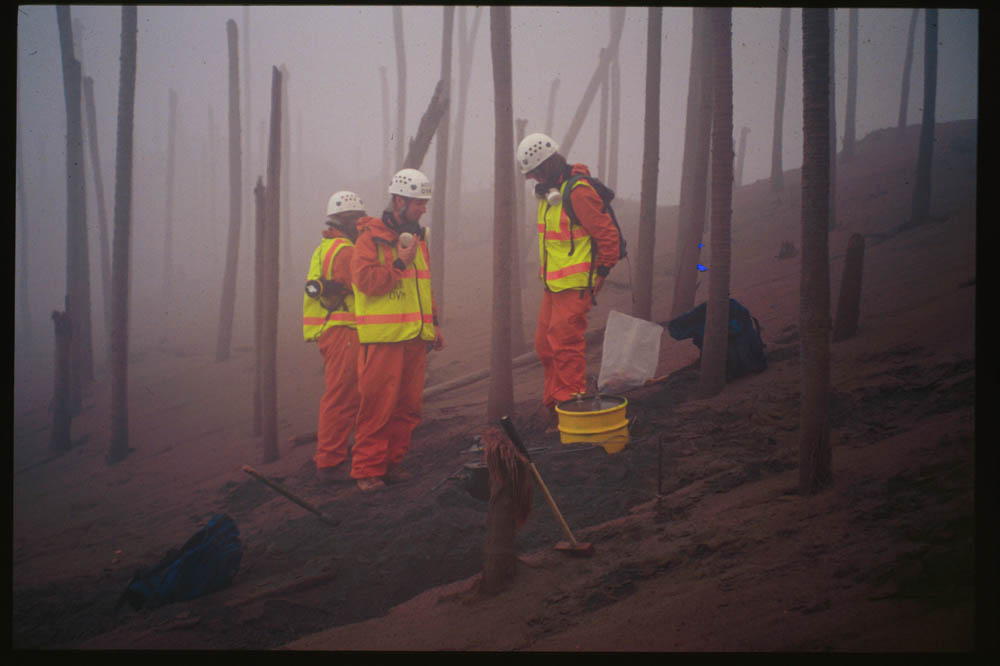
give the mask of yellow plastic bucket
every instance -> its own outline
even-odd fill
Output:
[[[621,396],[597,395],[582,395],[556,405],[561,443],[565,444],[576,443],[590,443],[602,445],[607,454],[617,453],[624,449],[628,441],[628,421],[626,415],[627,399]]]

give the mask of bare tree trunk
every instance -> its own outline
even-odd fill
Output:
[[[243,135],[243,155],[241,163],[241,183],[247,183],[251,182],[255,167],[252,150],[252,135],[253,125],[251,97],[251,78],[249,45],[250,29],[250,6],[246,4],[243,8],[243,51],[242,56],[244,78],[243,76],[244,98],[243,109],[246,117],[245,122],[245,131]],[[258,159],[264,159],[263,151]]]
[[[462,190],[465,119],[471,75],[471,68],[475,53],[474,47],[480,21],[482,6],[476,6],[471,28],[467,32],[466,25],[466,6],[459,6],[458,11],[458,27],[459,101],[455,116],[455,137],[452,158],[449,163],[451,169],[450,188],[450,203],[449,207],[460,220],[462,211]]]
[[[740,140],[739,144],[736,170],[736,174],[734,178],[735,186],[740,188],[743,184],[743,172],[744,160],[746,152],[747,136],[750,131],[748,127],[741,127]]]
[[[513,192],[513,206],[511,244],[511,255],[512,259],[511,274],[511,353],[514,358],[530,350],[524,332],[522,298],[522,279],[526,253],[522,249],[522,240],[526,240],[524,213],[524,203],[525,196],[523,179],[515,165],[511,176]],[[512,145],[518,145],[525,135],[526,119],[515,119],[515,140]]]
[[[165,218],[164,227],[164,259],[161,304],[164,308],[169,309],[172,303],[173,258],[172,253],[173,212],[174,194],[174,172],[178,98],[175,90],[171,89],[168,94],[168,105],[169,109],[168,118],[167,146]],[[170,327],[166,326],[163,330],[163,341],[167,341]]]
[[[830,147],[829,156],[830,160],[829,187],[829,193],[828,198],[830,213],[828,222],[830,231],[837,227],[836,205],[837,179],[837,139],[836,110],[835,47],[835,9],[832,8],[828,10],[830,14],[829,21],[829,47],[830,51],[829,62],[829,122],[830,126],[829,135]]]
[[[75,415],[81,411],[83,385],[93,380],[93,365],[89,319],[90,308],[89,295],[89,266],[86,223],[86,202],[83,166],[83,140],[81,112],[82,65],[74,56],[70,12],[69,6],[56,6],[60,39],[67,123],[66,149],[67,207],[67,258],[66,293],[69,297],[76,334],[73,337],[71,372],[71,409]]]
[[[693,308],[698,276],[697,268],[706,215],[707,189],[711,119],[711,42],[708,29],[707,8],[695,7],[693,11],[692,44],[688,92],[685,139],[681,180],[673,298],[670,317],[674,318]]]
[[[566,135],[560,145],[560,152],[565,155],[569,155],[572,145],[582,126],[599,86],[612,54],[617,52],[624,25],[624,8],[618,8],[618,12],[613,16],[611,28],[611,36],[607,47],[599,58],[598,64],[584,93],[579,106],[572,120]]]
[[[514,187],[514,165],[511,44],[511,7],[490,6],[491,47],[493,64],[495,136],[494,153],[494,172],[496,180],[494,195],[493,252],[493,291],[491,365],[487,412],[489,422],[495,422],[502,416],[509,414],[513,407],[513,393],[511,331],[511,223],[514,217],[513,203]]]
[[[444,82],[440,80],[436,85],[434,92],[427,108],[419,124],[417,133],[409,143],[409,147],[401,168],[420,168],[438,125],[449,109],[449,99],[443,94]]]
[[[598,177],[605,181],[607,180],[607,153],[608,141],[607,141],[609,101],[609,81],[610,63],[607,63],[601,79],[600,88],[600,97],[598,131],[598,158],[597,173]],[[601,54],[601,61],[605,60],[603,48]]]
[[[850,338],[856,333],[858,324],[862,282],[865,243],[863,234],[856,233],[851,236],[848,243],[845,264],[841,282],[840,295],[833,330],[833,341],[841,341]]]
[[[265,228],[263,234],[263,265],[261,305],[262,316],[261,341],[261,391],[262,463],[274,462],[279,457],[277,433],[277,349],[279,270],[278,264],[280,239],[279,219],[280,209],[280,180],[282,151],[281,140],[282,104],[282,77],[278,67],[272,67],[271,115],[267,171]]]
[[[217,216],[216,153],[216,129],[213,108],[209,105],[208,112],[208,152],[209,174],[209,225],[212,230],[211,242],[212,246],[212,266],[218,266],[218,251]]]
[[[545,132],[547,135],[551,135],[553,127],[554,113],[556,99],[558,90],[560,85],[560,81],[559,77],[555,77],[551,82],[546,119]]]
[[[24,168],[24,151],[23,114],[20,103],[21,99],[21,90],[19,85],[16,99],[17,107],[17,124],[16,165],[17,175],[16,192],[19,203],[20,215],[16,223],[16,228],[20,231],[18,291],[20,335],[26,345],[31,345],[33,329],[31,314],[30,300],[28,292],[29,276],[28,266],[29,240],[29,229],[30,229],[25,181],[27,177]]]
[[[282,185],[281,192],[280,213],[283,256],[281,261],[280,270],[283,276],[290,279],[293,266],[291,248],[290,185],[291,150],[289,96],[289,89],[290,81],[288,67],[283,63],[279,68],[282,78],[282,121],[281,128],[282,138],[281,143],[282,147],[281,164],[282,173],[281,178]]]
[[[53,422],[50,439],[50,452],[61,453],[68,451],[71,446],[71,425],[72,421],[70,401],[70,373],[72,334],[72,321],[69,311],[69,304],[67,301],[65,312],[52,311],[55,333],[55,374],[53,408]]]
[[[856,139],[856,118],[858,63],[858,8],[849,8],[849,15],[848,76],[843,155],[844,162],[849,162],[853,159]]]
[[[635,298],[632,313],[637,318],[652,320],[652,300],[653,260],[655,241],[657,186],[659,166],[661,53],[662,31],[662,7],[650,7],[648,11],[645,118],[637,260],[635,274]]]
[[[786,89],[790,20],[791,8],[780,8],[779,37],[777,59],[777,78],[774,113],[774,122],[770,187],[771,193],[780,194],[783,189],[782,143],[783,137],[783,123]]]
[[[611,62],[611,108],[610,119],[609,160],[608,173],[606,181],[607,185],[613,190],[617,189],[617,181],[619,161],[619,153],[621,90],[620,59],[617,52]]]
[[[901,135],[906,126],[908,107],[908,101],[909,95],[915,31],[919,8],[914,8],[911,13],[902,79],[902,87],[897,125],[898,133]]]
[[[713,59],[712,183],[711,236],[711,266],[698,390],[700,397],[710,397],[719,393],[724,387],[726,379],[731,253],[731,225],[733,169],[733,97],[731,8],[713,8],[709,10],[712,39]]]
[[[216,349],[216,362],[229,359],[236,297],[236,284],[241,218],[241,176],[239,82],[238,37],[236,22],[229,18],[226,23],[228,42],[229,68],[229,148],[230,216],[225,268],[221,293],[220,317]]]
[[[938,9],[928,8],[925,12],[924,95],[919,149],[915,183],[912,201],[912,213],[909,224],[915,226],[929,222],[932,182],[933,145],[934,141],[936,101]]]
[[[127,376],[130,255],[134,104],[135,98],[137,40],[137,7],[133,5],[122,6],[120,73],[116,155],[114,229],[112,253],[112,295],[111,306],[112,322],[110,350],[111,386],[109,464],[121,461],[130,452],[128,430],[128,387]]]
[[[829,158],[830,68],[827,59],[831,57],[829,21],[833,18],[830,10],[804,8],[803,13],[803,101],[802,244],[799,324],[800,342],[801,384],[799,491],[804,494],[815,493],[832,482],[832,459],[828,416],[830,391],[829,356],[830,310],[829,304],[828,205],[829,171],[832,165]]]
[[[402,6],[394,5],[392,9],[397,67],[397,107],[396,158],[397,164],[402,164],[404,157],[404,150],[406,145],[405,124],[406,98],[406,65],[402,13]]]
[[[434,190],[435,195],[432,201],[432,227],[430,237],[430,247],[431,273],[434,277],[432,285],[433,297],[439,320],[443,324],[445,320],[445,307],[444,288],[446,261],[445,254],[447,186],[450,114],[447,109],[437,131]],[[443,22],[441,67],[442,95],[450,99],[451,81],[452,46],[454,22],[454,6],[446,5],[443,9]]]
[[[380,66],[379,69],[382,97],[383,125],[382,176],[382,181],[383,185],[387,185],[391,180],[390,151],[389,147],[392,140],[390,136],[390,124],[389,95],[386,71],[385,66]]]
[[[99,147],[96,123],[96,109],[93,90],[93,79],[88,76],[83,78],[85,103],[87,112],[88,133],[98,215],[98,223],[102,285],[103,306],[106,335],[110,334],[111,325],[110,308],[111,275],[110,258],[110,245],[107,214],[99,152]]]
[[[253,417],[252,436],[262,435],[262,423],[261,396],[264,350],[262,346],[262,334],[264,318],[263,302],[266,287],[263,282],[266,272],[265,263],[266,223],[267,193],[260,176],[254,189],[255,203],[255,220],[254,307],[255,384],[253,400],[254,413]]]

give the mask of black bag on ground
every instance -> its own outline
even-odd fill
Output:
[[[153,567],[140,569],[132,578],[118,602],[116,609],[127,601],[133,609],[152,608],[175,602],[188,600],[223,589],[231,584],[239,568],[242,555],[242,546],[237,525],[228,515],[216,514],[178,550],[171,550]]]
[[[761,373],[767,366],[767,358],[758,320],[750,314],[744,306],[734,299],[729,298],[729,319],[727,347],[727,379],[731,380],[753,373]],[[706,310],[706,303],[701,304],[668,322],[668,331],[675,340],[692,338],[695,345],[702,350]]]

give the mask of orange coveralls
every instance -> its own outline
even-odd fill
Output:
[[[546,285],[543,295],[535,337],[535,348],[544,370],[543,405],[550,407],[572,398],[574,394],[586,392],[586,346],[584,336],[587,325],[587,316],[592,306],[590,289],[569,289],[553,293]],[[597,274],[607,275],[619,260],[619,246],[618,231],[609,214],[602,211],[603,201],[594,189],[581,186],[573,189],[569,194],[572,198],[572,205],[582,227],[593,240],[597,255],[594,263]],[[589,175],[589,170],[584,164],[573,164],[571,173]],[[555,187],[559,187],[566,178],[561,178]]]
[[[384,476],[389,468],[400,464],[409,448],[413,431],[420,422],[422,411],[422,397],[425,379],[428,341],[418,337],[407,341],[361,344],[357,359],[360,397],[360,404],[355,427],[355,443],[353,448],[351,477],[357,479]],[[377,235],[394,245],[399,234],[387,227],[381,219],[367,216],[358,221],[359,228],[369,227],[369,232],[360,234],[354,250],[352,262],[352,279],[356,288],[371,296],[389,294],[404,273],[389,261],[381,264],[373,237]]]
[[[336,467],[348,457],[351,434],[360,402],[357,371],[358,337],[356,329],[346,326],[329,326],[318,339],[318,347],[324,361],[325,391],[320,402],[317,437],[318,441],[314,459],[317,469]],[[350,285],[351,276],[350,271],[352,247],[345,247],[337,253],[332,266],[331,276],[334,281]],[[336,229],[327,229],[322,233],[325,238],[347,237]]]

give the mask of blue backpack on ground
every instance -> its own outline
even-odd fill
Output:
[[[753,373],[761,373],[767,366],[767,359],[758,321],[744,306],[734,299],[729,298],[729,319],[727,347],[727,381]],[[707,304],[703,303],[667,323],[670,336],[677,340],[692,338],[695,345],[702,349]]]
[[[228,515],[216,514],[178,550],[172,550],[153,567],[140,569],[133,577],[118,602],[116,611],[126,600],[133,609],[152,608],[175,602],[188,600],[223,589],[231,584],[239,568],[242,555],[242,546],[236,524]]]

